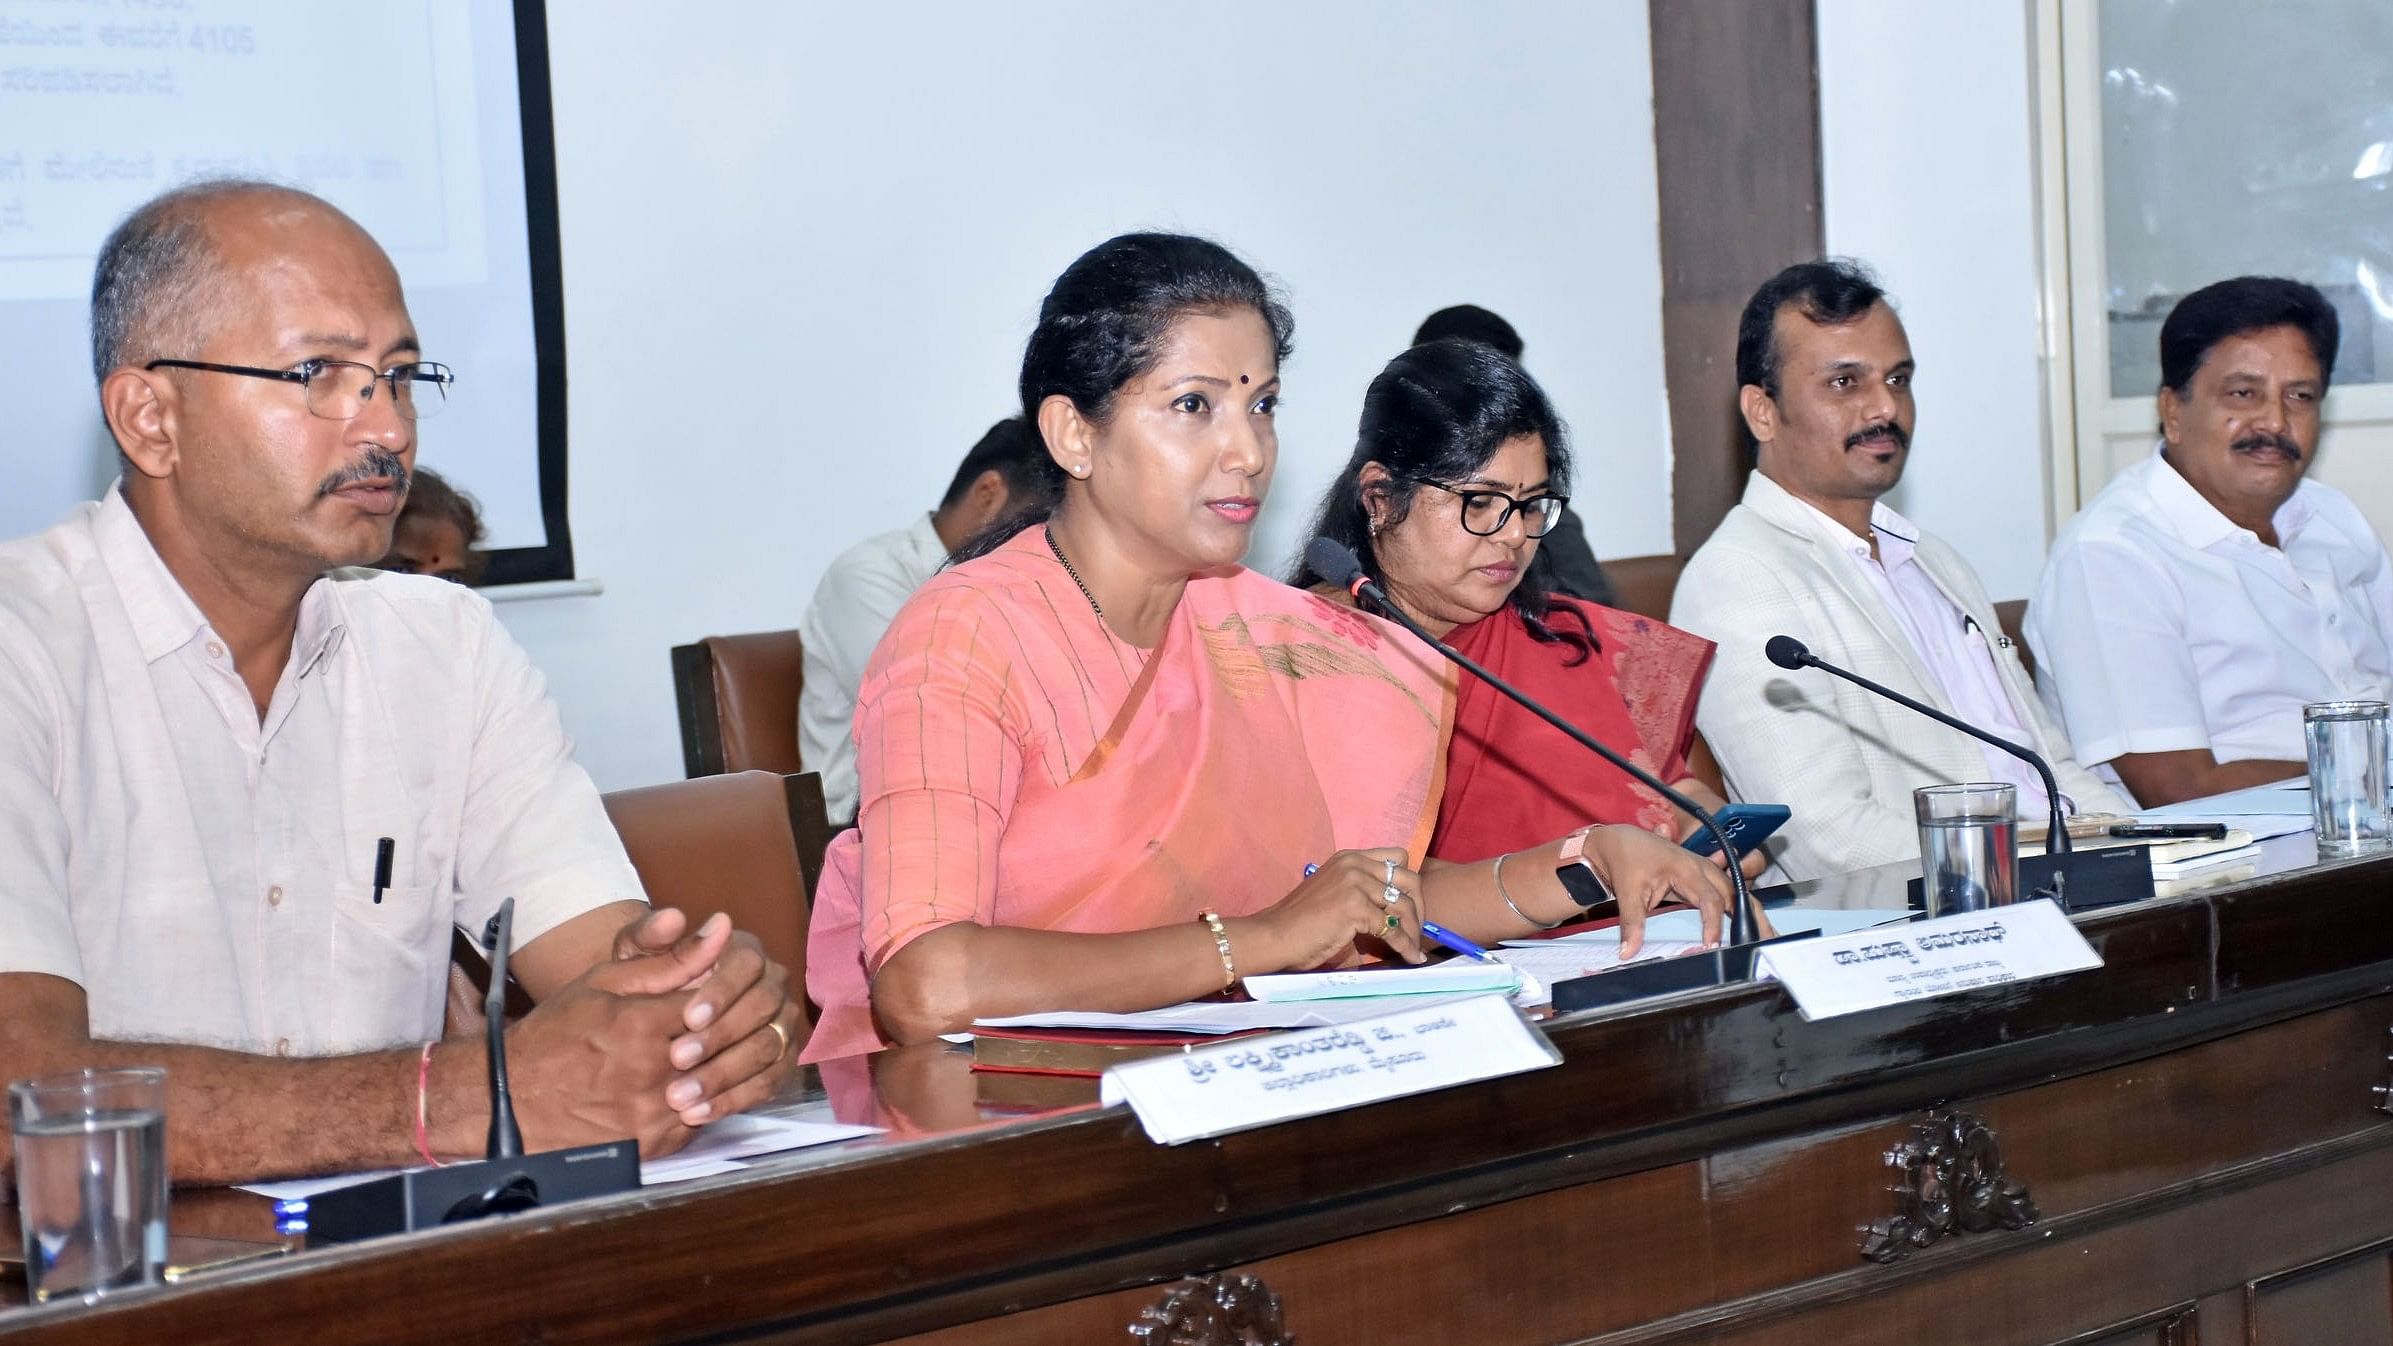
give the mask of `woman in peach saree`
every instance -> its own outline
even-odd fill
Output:
[[[1447,670],[1401,631],[1240,567],[1278,452],[1273,422],[1289,318],[1251,267],[1204,240],[1152,234],[1115,238],[1073,263],[1047,298],[1024,360],[1021,395],[1057,466],[1059,505],[926,584],[901,612],[869,664],[856,711],[860,820],[828,855],[810,930],[807,984],[823,1015],[805,1055],[815,1061],[966,1028],[975,1019],[1050,1010],[1138,1010],[1217,993],[1244,976],[1378,956],[1420,961],[1423,915],[1481,941],[1525,933],[1576,911],[1556,868],[1585,864],[1633,916],[1670,899],[1698,902],[1716,930],[1728,889],[1715,870],[1636,828],[1585,828],[1504,873],[1489,865],[1422,865],[1440,800],[1451,692]]]

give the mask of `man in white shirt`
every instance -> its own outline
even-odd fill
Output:
[[[1001,519],[1051,494],[1055,470],[1035,427],[1018,415],[992,425],[963,460],[938,508],[906,528],[877,535],[842,552],[827,568],[799,625],[804,665],[798,712],[800,762],[821,775],[829,817],[841,823],[855,816],[858,792],[851,724],[863,673],[876,645],[908,597],[937,571],[953,551]]]
[[[316,197],[266,184],[223,182],[176,189],[133,212],[103,246],[92,295],[94,361],[104,415],[125,462],[119,485],[45,534],[0,545],[0,1077],[14,1079],[88,1066],[164,1065],[173,1177],[203,1183],[405,1164],[481,1152],[489,1108],[479,1047],[440,1049],[451,926],[479,929],[505,897],[516,899],[512,969],[537,1006],[509,1031],[515,1100],[526,1141],[536,1150],[633,1136],[649,1154],[677,1149],[700,1125],[761,1101],[790,1069],[785,1041],[798,1021],[783,972],[718,914],[694,930],[679,912],[652,912],[535,672],[478,595],[433,578],[325,573],[384,555],[414,461],[416,422],[445,398],[447,370],[423,362],[392,263],[356,224]]]
[[[1914,362],[1902,324],[1871,277],[1853,262],[1799,263],[1763,284],[1743,310],[1737,352],[1741,407],[1758,462],[1741,501],[1687,565],[1675,593],[1671,622],[1719,644],[1696,718],[1735,799],[1789,803],[1795,815],[1773,844],[1781,870],[1795,880],[1913,858],[1919,853],[1913,789],[1976,780],[2014,783],[2023,820],[2040,820],[2049,807],[2039,776],[2018,759],[1823,673],[1781,671],[1763,653],[1772,635],[1794,635],[1818,655],[2045,756],[2067,801],[2084,811],[2125,811],[2129,803],[2080,767],[2042,708],[1973,571],[1953,550],[1879,502],[1901,479],[1916,419],[1911,386]]]
[[[2384,698],[2393,686],[2393,566],[2381,541],[2348,497],[2305,476],[2320,441],[2320,411],[2339,344],[2338,315],[2316,288],[2291,280],[2246,276],[2207,286],[2180,301],[2161,328],[2161,443],[2150,457],[2121,473],[2061,532],[2030,607],[2026,634],[2036,654],[2043,695],[2089,761],[2108,764],[2146,804],[2168,804],[2305,773],[2302,706],[2317,701]]]

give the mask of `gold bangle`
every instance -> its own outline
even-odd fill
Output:
[[[1236,985],[1237,975],[1231,946],[1224,923],[1218,912],[1208,909],[1200,912],[1199,916],[1207,926],[1213,938],[1223,971],[1223,989],[1228,989]]]
[[[1503,853],[1496,858],[1493,869],[1494,884],[1500,899],[1523,921],[1538,929],[1551,929],[1562,922],[1541,922],[1530,916],[1521,908],[1509,893],[1502,876],[1503,865],[1510,853]]]

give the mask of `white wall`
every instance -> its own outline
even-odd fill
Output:
[[[668,9],[620,0],[550,5],[571,386],[572,518],[579,571],[605,581],[604,596],[503,604],[502,616],[547,672],[584,761],[607,789],[680,775],[667,647],[702,635],[795,625],[821,566],[842,547],[929,508],[978,432],[1011,408],[1020,347],[1045,287],[1074,255],[1119,230],[1156,225],[1214,235],[1285,282],[1298,320],[1278,475],[1252,560],[1276,568],[1294,548],[1315,495],[1348,451],[1363,387],[1430,309],[1468,300],[1505,312],[1525,334],[1528,359],[1575,428],[1585,464],[1577,494],[1601,554],[1666,550],[1670,515],[1645,2],[1238,0],[1203,8],[1105,3],[796,5],[737,0]]]
[[[2043,402],[2040,358],[2031,16],[2025,0],[1922,4],[1917,0],[1818,0],[1818,41],[1825,239],[1829,250],[1871,262],[1896,300],[1917,360],[1918,431],[1905,479],[1889,503],[1961,550],[1998,600],[2030,594],[2047,546]]]

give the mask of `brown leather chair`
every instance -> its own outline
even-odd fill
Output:
[[[786,774],[803,770],[797,742],[797,703],[803,680],[803,645],[796,630],[709,637],[671,650],[686,777],[755,770]]]
[[[1676,554],[1607,559],[1600,563],[1613,588],[1617,608],[1666,622],[1677,583],[1684,563]]]
[[[2013,642],[2015,652],[2031,678],[2035,672],[2034,660],[2024,635],[2024,622],[2028,600],[2001,600],[1994,605],[2001,631]]]
[[[613,792],[604,796],[605,806],[653,904],[680,907],[696,920],[720,910],[761,942],[768,956],[788,969],[794,996],[802,1002],[809,899],[830,834],[817,775],[742,771]],[[809,1018],[792,1047],[801,1045],[812,1022]]]

